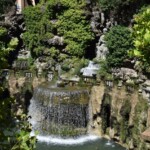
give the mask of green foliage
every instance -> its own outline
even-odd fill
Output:
[[[2,27],[0,27],[0,40],[4,40],[5,36],[7,35],[7,29]]]
[[[18,116],[13,113],[11,109],[12,105],[14,105],[16,102],[10,97],[8,89],[5,89],[3,85],[0,85],[0,149],[5,150],[32,150],[35,146],[35,142],[36,138],[34,137],[30,137],[30,134],[31,128],[28,122],[27,123],[27,118],[23,115],[21,114]],[[10,41],[5,39],[7,39],[7,31],[5,28],[1,27],[0,28],[0,70],[7,67],[7,60],[6,58],[11,50],[14,50],[18,44],[18,39],[16,38],[12,38]],[[19,122],[16,121],[19,120]]]
[[[99,4],[103,11],[104,10],[113,10],[111,9],[115,10],[120,8],[118,7],[121,7],[127,5],[131,2],[134,2],[138,0],[98,0]]]
[[[1,5],[0,10],[0,15],[8,11],[8,8],[13,5],[14,1],[12,0],[0,0],[0,7]]]
[[[3,88],[4,87],[0,87],[0,149],[5,150],[31,150],[35,148],[36,137],[30,137],[31,127],[27,121],[27,119],[26,115],[21,114],[17,116],[16,115],[12,113],[11,108],[12,105],[15,104],[15,100],[9,97],[9,92],[8,90]]]
[[[144,61],[148,61],[146,62],[150,63],[149,57],[150,55],[150,27],[149,29],[150,21],[150,6],[149,6],[145,8],[142,8],[140,12],[136,15],[134,17],[135,22],[136,22],[133,28],[133,34],[135,50],[139,53],[139,57]]]
[[[147,100],[146,100],[141,97],[139,97],[139,100],[135,108],[135,117],[133,118],[134,126],[131,131],[130,135],[133,139],[133,144],[137,146],[137,147],[140,146],[140,142],[141,142],[138,135],[139,135],[146,130],[146,128],[147,114],[146,116],[148,109],[148,105]],[[146,115],[143,115],[144,114]]]
[[[129,118],[131,110],[131,104],[129,100],[125,100],[124,104],[121,109],[120,112],[121,115],[123,120],[125,121],[129,121]]]
[[[50,29],[50,22],[48,20],[48,16],[45,12],[41,10],[40,6],[36,6],[34,7],[27,7],[24,11],[23,13],[25,18],[25,22],[27,30],[28,31],[23,34],[23,39],[27,48],[34,52],[34,53],[38,55],[41,52],[39,51],[44,51],[45,46],[44,45],[41,41],[45,39],[45,35],[48,39],[48,33],[46,34]],[[34,50],[35,48],[35,52]]]
[[[88,46],[88,42],[93,39],[93,35],[91,31],[90,27],[88,23],[85,19],[84,12],[85,11],[80,8],[76,8],[72,9],[69,9],[64,12],[59,18],[59,20],[57,23],[58,30],[58,34],[63,35],[65,39],[65,43],[67,44],[66,48],[67,52],[73,55],[78,56],[80,57],[84,55],[86,47]]]
[[[128,128],[130,114],[131,110],[131,104],[129,100],[128,99],[124,101],[124,105],[122,107],[120,111],[120,115],[122,116],[120,130],[120,137],[123,143],[124,142],[125,143],[128,136],[128,130],[129,126]]]
[[[7,29],[3,27],[0,27],[0,62],[1,66],[0,64],[0,69],[8,67],[7,66],[7,61],[6,56],[8,56],[9,52],[15,49],[18,44],[18,39],[16,38],[12,38],[10,42],[7,38]]]
[[[128,54],[127,52],[131,49],[132,49],[132,39],[130,35],[130,30],[128,28],[121,26],[115,26],[113,27],[112,27],[108,33],[107,33],[105,37],[106,43],[107,46],[109,50],[109,54],[107,56],[106,60],[108,64],[108,66],[113,67],[118,67],[123,65],[123,61],[127,58]]]
[[[120,128],[120,137],[122,142],[125,143],[127,139],[128,135],[128,122],[123,120],[122,120]]]
[[[30,136],[31,128],[27,121],[26,115],[22,115],[21,122],[19,125],[19,127],[20,129],[18,133],[17,130],[15,134],[16,142],[12,147],[11,150],[31,150],[35,149],[35,146],[36,140],[35,136]]]
[[[67,59],[63,62],[62,69],[64,72],[68,72],[66,73],[71,76],[74,75],[80,75],[80,72],[81,68],[85,67],[86,66],[87,66],[89,61],[87,59],[83,58],[79,59],[79,58],[74,57],[71,59]]]
[[[98,0],[101,8],[104,10],[113,9],[117,7],[121,4],[121,0]]]
[[[48,0],[47,2],[43,1],[38,5],[34,7],[27,7],[23,12],[25,20],[26,28],[27,29],[23,36],[23,39],[27,48],[31,50],[32,51],[32,55],[36,57],[43,54],[46,54],[48,49],[50,49],[49,53],[53,58],[56,54],[58,57],[58,48],[54,45],[46,43],[49,39],[53,38],[54,34],[56,35],[63,36],[64,38],[64,45],[63,49],[65,49],[65,52],[70,55],[70,54],[74,56],[82,57],[84,54],[89,42],[93,39],[93,35],[91,31],[89,23],[86,19],[84,11],[84,0],[80,1],[74,0],[71,1],[67,0],[58,1],[60,0]],[[59,50],[61,51],[62,49],[61,47]],[[62,56],[60,60],[63,58]]]
[[[139,0],[97,0],[97,2],[98,2],[101,9],[105,11],[108,10],[118,10],[120,8],[124,8],[122,7],[128,6],[132,4],[138,4],[138,6],[142,6],[147,4],[149,2],[146,0],[141,0],[143,1]]]
[[[12,38],[8,45],[8,47],[11,51],[12,50],[16,49],[17,46],[19,41],[18,38]]]
[[[99,75],[101,79],[107,79],[107,77],[111,75],[110,74],[108,71],[109,70],[107,62],[104,60],[99,61],[101,62],[97,62],[100,64],[100,68],[98,72],[98,76]]]
[[[60,51],[55,48],[55,47],[51,47],[50,49],[50,53],[52,57],[58,57],[59,52]]]
[[[83,59],[75,59],[74,63],[74,67],[75,69],[73,73],[73,74],[78,75],[80,75],[80,70],[88,65],[89,61],[87,59],[81,58]]]

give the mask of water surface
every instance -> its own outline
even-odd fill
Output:
[[[41,138],[41,142],[39,142],[38,141],[36,150],[127,150],[121,146],[117,144],[112,141],[107,140],[103,138],[97,138],[93,136],[86,137],[82,137],[78,139],[74,140],[72,139],[68,139],[64,140],[53,138],[49,138],[49,141],[46,137],[44,140],[42,136]],[[47,139],[47,143],[46,141]]]

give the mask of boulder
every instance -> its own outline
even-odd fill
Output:
[[[132,69],[121,67],[123,68],[113,68],[112,70],[112,74],[116,77],[124,80],[128,80],[128,79],[132,78],[136,79],[134,78],[138,78],[138,75],[136,71]]]
[[[49,45],[63,45],[64,44],[63,40],[64,41],[63,37],[55,36],[51,39],[48,39],[47,41]]]
[[[150,80],[147,80],[142,84],[147,87],[149,86],[150,88]]]

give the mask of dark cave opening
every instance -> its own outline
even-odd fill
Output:
[[[26,113],[28,110],[29,104],[30,106],[30,101],[33,95],[33,94],[30,90],[26,90],[24,97],[25,101],[25,109]]]
[[[96,43],[98,42],[99,38],[97,37],[89,43],[88,42],[88,46],[85,52],[85,58],[86,58],[91,60],[96,57]]]
[[[111,110],[111,106],[108,104],[107,104],[103,106],[101,114],[102,118],[102,126],[105,134],[107,128],[110,127],[110,118]]]
[[[101,105],[101,110],[100,114],[102,119],[102,128],[104,133],[106,133],[106,129],[111,126],[111,119],[110,121],[111,115],[111,96],[109,94],[105,94]]]

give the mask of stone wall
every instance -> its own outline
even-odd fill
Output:
[[[132,92],[128,92],[125,86],[123,86],[120,88],[114,85],[112,88],[109,87],[103,83],[102,83],[98,86],[96,86],[92,87],[91,91],[90,106],[90,111],[91,117],[90,115],[89,131],[90,133],[95,134],[109,138],[113,139],[114,140],[124,146],[128,149],[141,150],[148,150],[150,145],[149,143],[144,140],[141,136],[141,135],[144,131],[150,127],[150,125],[149,112],[150,112],[147,100],[145,100],[141,94],[139,94],[137,90],[133,90]]]

